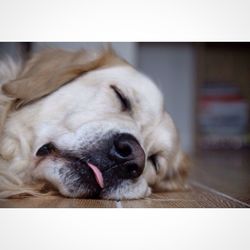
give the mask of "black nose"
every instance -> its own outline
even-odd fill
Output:
[[[134,136],[131,135],[126,133],[122,133],[124,134],[119,134],[114,137],[113,144],[110,151],[110,159],[118,166],[116,169],[116,174],[121,178],[126,179],[135,178],[139,177],[142,173],[144,168],[145,160],[145,154],[142,148],[139,143]]]

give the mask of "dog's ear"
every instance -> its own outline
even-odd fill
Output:
[[[163,178],[157,181],[154,186],[153,189],[158,192],[169,191],[173,191],[186,190],[188,187],[186,180],[188,175],[191,163],[191,161],[189,157],[180,150],[178,151],[176,155],[172,156],[172,159],[165,162],[166,165],[167,163],[167,170]],[[161,167],[163,166],[158,166]]]
[[[104,65],[111,51],[104,51],[97,53],[88,53],[85,51],[72,52],[58,49],[49,49],[34,55],[25,65],[23,70],[17,79],[14,80],[3,85],[2,90],[6,95],[15,99],[16,103],[16,109],[28,103],[29,103],[49,94],[70,81],[84,73]]]
[[[150,145],[148,149],[149,153],[148,163],[145,173],[145,177],[150,185],[154,191],[159,192],[167,191],[182,190],[187,188],[186,181],[189,170],[191,163],[191,161],[187,155],[181,150],[179,137],[175,126],[172,120],[168,114],[164,113],[163,119],[158,125],[157,127],[147,139]]]
[[[187,181],[187,177],[190,169],[191,161],[188,156],[179,149],[177,152],[171,152],[163,150],[156,155],[154,155],[154,158],[150,157],[151,158],[147,165],[147,171],[145,171],[144,176],[151,187],[155,192],[175,191],[180,190],[185,190],[188,188]]]

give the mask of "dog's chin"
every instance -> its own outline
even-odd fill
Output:
[[[49,183],[58,190],[60,194],[66,197],[75,198],[98,198],[115,200],[130,199],[136,199],[143,198],[151,194],[151,190],[143,176],[132,180],[129,179],[125,180],[114,178],[112,176],[106,175],[103,176],[104,180],[104,187],[102,187],[98,184],[92,171],[86,166],[82,165],[78,167],[75,163],[73,168],[71,164],[67,164],[58,160],[51,162],[46,160],[38,165],[33,174],[36,179],[42,179]]]
[[[99,198],[113,200],[134,199],[145,198],[151,194],[151,190],[148,186],[144,178],[142,177],[136,180],[128,180],[120,181],[118,185],[113,186],[109,186],[102,189],[97,185],[89,184],[85,182],[80,183],[79,181],[75,182],[70,181],[65,183],[61,182],[56,187],[63,196],[73,198],[93,198],[91,199]]]
[[[138,199],[143,198],[144,198],[150,195],[151,194],[151,190],[148,186],[146,182],[143,178],[139,178],[137,181],[127,180],[122,181],[120,184],[115,187],[109,187],[101,189],[97,187],[98,188],[90,188],[85,184],[82,185],[78,187],[73,186],[75,185],[70,185],[68,186],[64,184],[59,185],[57,188],[58,188],[60,193],[64,196],[72,198],[100,198],[110,200]]]

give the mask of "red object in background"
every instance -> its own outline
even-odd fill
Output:
[[[202,89],[202,93],[199,102],[199,129],[201,134],[201,138],[200,142],[202,147],[217,148],[237,147],[238,148],[248,144],[248,121],[249,123],[248,114],[248,104],[244,97],[240,93],[239,88],[226,85],[212,84],[214,85],[207,85]]]

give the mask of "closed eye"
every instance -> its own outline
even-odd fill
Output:
[[[129,100],[123,93],[120,89],[113,85],[109,86],[113,89],[116,95],[120,102],[122,107],[122,111],[130,111],[132,110],[131,106],[131,102]]]

